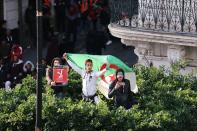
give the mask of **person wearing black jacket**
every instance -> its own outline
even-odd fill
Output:
[[[29,2],[29,5],[25,12],[25,22],[28,28],[28,32],[27,30],[28,35],[31,40],[31,43],[33,43],[29,46],[33,46],[36,47],[36,10],[35,6],[36,2],[32,0],[29,0],[32,2]]]
[[[54,91],[54,94],[58,97],[62,97],[65,95],[65,91],[64,87],[68,84],[66,83],[57,83],[54,81],[53,80],[53,69],[54,67],[58,67],[62,66],[62,59],[58,57],[57,57],[53,59],[52,62],[51,67],[46,69],[46,76],[47,84],[51,86],[51,87]],[[67,67],[69,71],[69,67],[67,65]]]
[[[116,107],[122,106],[126,109],[130,109],[132,106],[133,94],[130,89],[130,81],[124,78],[124,71],[122,69],[118,69],[116,72],[116,78],[112,83],[109,88],[108,97],[111,98],[113,97],[114,102]]]
[[[62,33],[64,32],[66,27],[65,28],[66,24],[65,26],[66,20],[66,8],[68,4],[68,1],[66,0],[54,0],[55,16],[57,31],[61,33]]]
[[[4,87],[4,83],[6,80],[6,76],[8,72],[7,66],[5,64],[3,58],[0,58],[0,88],[3,88]]]
[[[1,20],[0,23],[0,39],[4,38],[6,36],[7,28],[7,21],[5,20]]]

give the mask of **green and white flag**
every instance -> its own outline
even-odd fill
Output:
[[[79,68],[84,69],[85,69],[85,62],[87,59],[91,59],[93,62],[93,70],[96,71],[100,71],[106,67],[108,65],[109,67],[104,75],[99,78],[98,81],[98,88],[101,92],[103,94],[107,97],[109,86],[114,79],[115,81],[115,73],[117,69],[122,68],[125,72],[125,78],[129,80],[130,80],[131,87],[131,91],[137,94],[138,90],[136,83],[136,77],[134,72],[132,68],[130,68],[124,63],[119,59],[113,56],[109,55],[97,55],[79,54],[72,54],[68,53],[67,55],[69,60],[71,61],[79,67]]]

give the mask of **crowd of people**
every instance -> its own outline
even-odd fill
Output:
[[[85,44],[86,42],[86,53],[91,54],[102,55],[102,48],[111,43],[109,32],[107,27],[110,21],[110,17],[109,0],[54,0],[53,2],[50,0],[43,0],[43,36],[44,44],[47,48],[47,52],[46,57],[42,59],[43,72],[43,76],[47,75],[46,76],[49,85],[54,89],[54,93],[60,95],[64,94],[64,88],[52,81],[52,67],[60,65],[66,63],[82,76],[83,80],[83,85],[82,94],[83,98],[87,100],[91,100],[97,103],[99,100],[96,94],[96,79],[102,74],[106,71],[106,69],[100,72],[92,72],[92,60],[87,60],[85,65],[87,69],[83,70],[79,69],[67,59],[61,59],[62,54],[65,52],[75,52],[77,38],[81,32],[86,35]],[[36,77],[36,72],[35,65],[30,61],[23,61],[23,48],[27,47],[20,43],[19,34],[19,30],[18,28],[11,30],[7,28],[7,24],[6,20],[0,21],[0,87],[9,90],[15,87],[16,84],[21,83],[22,79],[29,75]],[[32,48],[36,47],[36,5],[35,0],[29,0],[29,5],[25,12],[25,25],[27,28],[26,34],[28,38],[29,42],[28,48]],[[122,105],[128,108],[129,104],[123,105],[128,101],[124,99],[130,99],[130,96],[128,96],[129,90],[126,89],[129,88],[128,82],[124,79],[124,75],[122,75],[122,79],[124,82],[118,82],[120,84],[116,84],[118,80],[119,81],[118,76],[121,76],[120,74],[116,74],[117,78],[116,83],[114,83],[110,86],[109,97],[115,97],[117,105]],[[91,76],[92,81],[90,81],[89,86],[85,84]],[[122,92],[126,94],[124,98],[119,96]],[[47,64],[51,66],[51,68],[47,68]],[[54,14],[53,16],[52,9],[54,9]],[[122,74],[124,74],[121,70]]]
[[[43,36],[44,42],[43,42],[47,49],[47,53],[45,58],[43,58],[43,66],[50,65],[54,57],[59,57],[65,52],[75,52],[77,38],[82,31],[86,36],[86,45],[87,53],[92,54],[101,54],[102,49],[109,40],[107,26],[109,23],[110,19],[109,4],[109,0],[47,0],[43,0]],[[23,43],[20,43],[19,32],[19,28],[14,29],[10,30],[7,26],[7,21],[5,20],[0,21],[0,87],[8,87],[14,87],[15,83],[19,83],[21,79],[25,77],[27,73],[29,74],[36,75],[35,70],[34,64],[30,61],[23,61],[23,51],[27,47],[33,48],[36,47],[36,5],[35,0],[29,0],[29,3],[24,15],[25,25],[25,34],[28,38],[28,46]],[[55,20],[55,22],[52,21]]]
[[[101,54],[101,49],[104,48],[106,43],[109,44],[111,43],[109,32],[107,27],[110,22],[110,15],[109,0],[54,0],[52,3],[52,0],[43,0],[44,4],[43,5],[43,33],[44,43],[47,44],[49,54],[47,54],[50,60],[59,54],[61,54],[65,51],[70,52],[75,52],[77,38],[78,38],[80,34],[85,34],[86,38],[86,49],[87,53],[94,54]],[[29,5],[25,13],[25,21],[29,31],[29,35],[31,40],[31,46],[36,46],[36,18],[34,17],[36,12],[35,0],[29,0]],[[56,55],[51,56],[51,49],[56,49]]]
[[[104,74],[110,66],[108,64],[103,70],[99,71],[98,72],[93,70],[93,62],[91,59],[87,59],[84,63],[85,64],[85,68],[83,69],[79,68],[76,64],[69,60],[66,53],[65,52],[62,58],[54,58],[52,64],[50,68],[47,68],[46,76],[47,82],[54,91],[54,92],[57,97],[62,97],[64,96],[66,92],[65,90],[68,83],[59,83],[53,80],[53,68],[58,67],[64,66],[66,65],[68,73],[69,73],[69,68],[71,68],[74,70],[81,76],[82,80],[82,96],[83,100],[97,104],[101,101],[97,93],[97,82],[98,78]],[[125,74],[124,70],[120,69],[119,68],[116,72],[115,77],[116,77],[114,81],[110,84],[109,88],[108,95],[109,98],[113,98],[115,106],[117,107],[122,106],[126,109],[130,109],[133,105],[137,103],[137,102],[134,97],[132,91],[131,92],[130,81],[126,79],[125,78]]]
[[[23,49],[21,45],[20,44],[18,36],[19,36],[17,32],[16,33],[16,29],[10,30],[6,28],[7,23],[8,22],[4,20],[0,22],[0,87],[3,87],[7,89],[5,90],[8,90],[14,87],[16,84],[21,82],[21,80],[29,74],[33,76],[35,75],[35,69],[34,64],[30,61],[23,62]]]

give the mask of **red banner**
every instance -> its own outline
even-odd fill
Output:
[[[53,68],[53,81],[57,83],[63,84],[68,83],[68,68],[67,67],[61,68],[63,67],[59,67],[57,68]]]

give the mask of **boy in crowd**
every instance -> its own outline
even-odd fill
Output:
[[[73,69],[74,70],[81,75],[82,79],[82,85],[83,83],[82,92],[82,96],[85,101],[88,101],[93,102],[97,104],[99,101],[99,99],[96,93],[96,86],[97,78],[104,74],[106,71],[106,69],[103,69],[103,70],[99,72],[93,71],[93,63],[91,59],[87,59],[85,62],[85,70],[83,69],[81,69],[74,64],[74,63],[69,60],[66,53],[65,52],[63,56],[64,58],[67,62]]]

